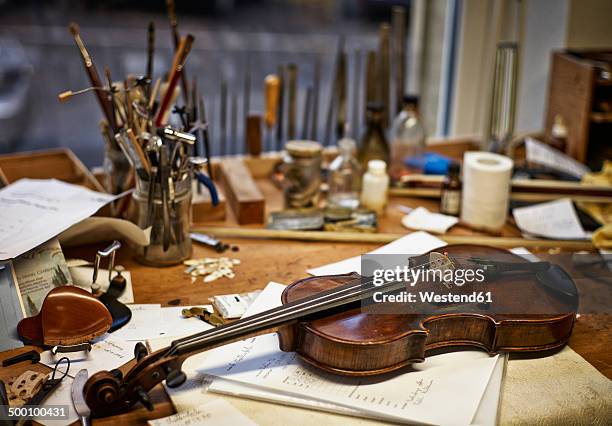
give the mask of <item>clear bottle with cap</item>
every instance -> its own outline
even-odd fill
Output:
[[[363,207],[376,211],[379,215],[383,213],[387,203],[387,199],[389,182],[389,177],[386,171],[387,166],[385,162],[380,160],[370,160],[368,163],[368,168],[363,177],[361,196],[361,203]]]
[[[418,96],[410,95],[406,95],[403,99],[403,108],[395,119],[392,126],[391,133],[391,162],[390,171],[392,176],[397,177],[401,174],[404,169],[404,159],[407,157],[420,155],[424,152],[426,143],[426,137],[424,128],[419,116],[419,112],[418,108],[419,100]]]
[[[348,137],[348,132],[345,128],[345,136],[338,142],[339,154],[331,163],[329,167],[328,183],[329,187],[328,198],[328,203],[330,207],[339,207],[355,209],[359,206],[359,200],[361,185],[361,168],[355,156],[356,144],[354,140]]]
[[[383,119],[384,107],[382,103],[378,102],[369,102],[366,108],[366,117],[367,125],[365,134],[362,138],[358,155],[359,163],[364,170],[370,160],[381,160],[388,164],[389,158],[389,147],[383,127]]]

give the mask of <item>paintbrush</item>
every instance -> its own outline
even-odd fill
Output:
[[[103,87],[102,83],[95,66],[80,36],[80,31],[79,26],[73,22],[69,26],[70,33],[71,33],[80,52],[90,83],[93,87]],[[94,90],[96,97],[106,119],[115,133],[117,130],[117,124],[111,107],[111,103],[103,92],[99,90]]]
[[[177,84],[182,72],[187,56],[189,53],[195,37],[189,34],[182,39],[174,56],[173,65],[167,80],[168,86],[165,92],[157,112],[157,117],[155,123],[156,127],[162,127],[163,123],[163,119],[170,106],[170,102],[173,96]]]

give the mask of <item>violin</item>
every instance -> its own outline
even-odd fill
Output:
[[[282,306],[222,326],[173,341],[170,346],[148,354],[143,344],[137,344],[135,351],[136,365],[123,376],[119,370],[99,372],[90,377],[84,388],[85,399],[94,416],[101,417],[125,412],[138,402],[150,409],[154,409],[147,392],[165,379],[167,387],[179,387],[187,378],[181,367],[185,359],[200,352],[243,339],[277,330],[280,350],[297,352],[304,361],[323,370],[341,375],[364,376],[387,373],[424,360],[427,354],[439,349],[450,350],[468,347],[478,348],[493,354],[500,352],[547,352],[563,347],[570,338],[578,307],[578,294],[574,281],[561,267],[545,262],[531,262],[504,249],[473,245],[452,245],[407,259],[410,269],[434,270],[481,269],[485,278],[481,283],[460,285],[449,281],[431,284],[444,291],[467,296],[477,287],[478,292],[494,294],[494,298],[486,303],[450,303],[431,301],[406,302],[398,312],[391,313],[385,310],[391,302],[368,304],[364,303],[382,295],[391,295],[407,291],[407,282],[393,280],[379,284],[369,277],[354,273],[343,275],[310,277],[293,282],[282,292]]]

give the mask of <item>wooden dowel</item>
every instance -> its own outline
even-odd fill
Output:
[[[360,233],[316,231],[288,231],[264,229],[219,227],[195,227],[191,231],[209,234],[222,238],[245,238],[268,239],[277,239],[306,241],[361,243],[390,243],[408,234],[382,233]],[[437,236],[449,244],[477,244],[508,248],[518,247],[561,248],[576,250],[592,250],[593,246],[590,241],[560,240],[528,239],[517,237],[466,236],[453,235]]]

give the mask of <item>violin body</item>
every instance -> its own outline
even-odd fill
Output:
[[[544,352],[565,346],[570,337],[576,314],[576,303],[552,293],[531,274],[519,276],[509,275],[478,285],[478,291],[491,291],[496,300],[485,309],[470,307],[463,312],[455,306],[453,313],[441,306],[439,314],[392,314],[364,312],[360,305],[329,315],[284,326],[279,329],[280,348],[284,351],[297,352],[303,360],[322,369],[336,374],[356,376],[376,375],[396,370],[410,364],[424,361],[427,352],[443,348],[475,347],[493,354],[501,352]],[[282,303],[289,303],[361,278],[357,273],[337,276],[311,277],[297,281],[287,287],[282,296]],[[519,263],[528,261],[506,250],[474,245],[452,245],[442,249],[451,258],[468,253],[473,256],[493,258],[497,261]],[[534,314],[510,314],[521,310],[527,302]]]

